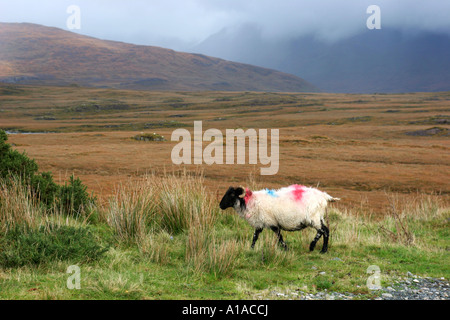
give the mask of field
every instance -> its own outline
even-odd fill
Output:
[[[448,278],[448,222],[450,147],[450,93],[372,94],[366,95],[311,93],[208,92],[156,92],[73,87],[0,86],[0,90],[0,128],[17,134],[10,134],[7,142],[37,161],[41,171],[51,171],[58,182],[64,181],[72,174],[80,178],[98,198],[95,222],[82,219],[68,219],[66,223],[90,229],[104,243],[113,243],[105,258],[81,266],[87,276],[81,290],[67,290],[65,286],[67,262],[0,270],[0,298],[69,298],[180,299],[191,298],[242,299],[267,297],[272,288],[304,288],[308,291],[333,290],[360,293],[364,299],[375,295],[365,287],[368,265],[379,265],[387,282],[407,271],[424,275]],[[266,230],[256,250],[250,250],[251,228],[229,212],[221,213],[216,203],[230,185],[240,185],[275,188],[295,183],[315,186],[342,200],[330,210],[328,219],[333,234],[329,254],[307,253],[308,244],[314,236],[314,232],[290,233],[285,236],[291,249],[285,253],[273,244],[273,234]],[[259,176],[260,165],[173,165],[170,152],[177,143],[169,140],[176,128],[186,128],[192,132],[194,121],[202,121],[203,129],[216,128],[225,133],[225,129],[280,129],[280,164],[278,174],[270,176]],[[164,186],[177,194],[189,188],[206,199],[196,210],[205,214],[205,221],[188,209],[188,221],[179,232],[170,232],[159,223],[144,228],[138,238],[129,239],[114,222],[114,200],[124,191],[123,200],[134,193],[127,183],[158,190]],[[137,134],[154,132],[168,141],[142,141],[133,139]],[[208,244],[195,243],[194,239],[209,239]],[[159,192],[155,197],[160,205],[164,198]],[[173,190],[167,185],[179,185],[179,189]]]
[[[10,142],[36,160],[43,171],[52,171],[55,176],[62,179],[73,173],[84,181],[92,191],[101,197],[108,197],[117,183],[131,176],[138,176],[148,172],[191,170],[203,169],[206,177],[205,182],[212,192],[221,194],[230,185],[242,184],[251,174],[266,186],[272,188],[296,183],[317,186],[342,199],[341,205],[345,207],[359,206],[362,202],[377,213],[382,213],[387,201],[385,192],[396,192],[406,196],[417,193],[438,194],[447,200],[450,189],[449,178],[450,155],[449,150],[450,92],[385,95],[255,93],[251,92],[163,92],[123,91],[107,89],[28,87],[4,87],[0,96],[0,128],[12,131],[56,133],[29,135],[10,135]],[[225,134],[226,129],[268,128],[280,130],[280,171],[274,176],[259,176],[259,165],[198,165],[174,166],[171,160],[171,151],[177,142],[170,142],[171,133],[177,128],[188,128],[192,133],[194,120],[203,121],[203,132],[209,128],[217,128]],[[141,132],[155,132],[166,137],[167,142],[152,142],[136,141],[131,138]]]

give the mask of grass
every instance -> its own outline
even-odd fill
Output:
[[[269,293],[275,289],[280,292],[299,289],[311,293],[322,290],[360,293],[362,298],[377,295],[366,288],[368,266],[380,266],[383,287],[408,271],[424,276],[449,278],[449,184],[445,177],[448,171],[448,136],[411,136],[404,133],[429,128],[431,123],[447,128],[449,92],[369,95],[237,92],[163,92],[74,87],[0,86],[1,127],[24,132],[56,132],[44,135],[10,134],[9,139],[20,152],[24,151],[38,162],[41,170],[54,172],[55,180],[64,181],[74,172],[98,197],[99,204],[74,217],[66,217],[57,210],[50,214],[21,186],[0,184],[0,237],[8,246],[0,246],[0,253],[17,244],[6,235],[19,224],[25,238],[27,229],[43,242],[53,238],[52,246],[58,243],[50,229],[69,227],[88,231],[100,248],[110,248],[96,259],[66,259],[60,255],[45,257],[38,263],[28,263],[12,268],[0,267],[0,299],[254,299],[274,298]],[[313,230],[282,234],[291,250],[285,252],[278,247],[275,235],[269,230],[263,231],[254,250],[250,249],[253,229],[231,211],[219,211],[218,204],[221,194],[231,185],[243,185],[253,188],[276,188],[295,183],[316,186],[343,200],[328,210],[327,223],[331,231],[329,253],[319,254],[321,242],[313,253],[307,250],[315,234]],[[170,155],[175,142],[155,143],[134,142],[130,138],[142,131],[157,132],[168,140],[174,128],[186,127],[191,133],[194,120],[203,120],[203,131],[215,127],[223,132],[230,128],[280,128],[280,169],[277,175],[242,181],[252,172],[259,174],[259,168],[252,165],[185,165],[186,170],[203,170],[204,175],[189,173],[163,174],[180,168],[172,165]],[[74,263],[81,268],[81,290],[70,290],[66,287],[68,266]]]
[[[26,190],[20,188],[1,198],[1,218],[9,221],[9,229],[0,235],[0,299],[251,299],[272,298],[270,290],[300,290],[313,293],[321,290],[359,293],[363,299],[377,295],[366,288],[367,268],[371,265],[380,266],[383,286],[409,271],[420,276],[450,277],[448,250],[449,246],[448,222],[450,218],[450,210],[435,196],[417,195],[415,202],[404,202],[397,194],[387,194],[392,205],[385,217],[381,218],[363,210],[329,208],[327,219],[331,232],[329,252],[323,255],[316,251],[308,252],[309,243],[316,233],[312,230],[283,234],[290,250],[282,250],[277,244],[275,235],[268,229],[262,233],[254,250],[250,249],[252,228],[230,211],[219,211],[213,195],[207,192],[202,175],[184,172],[180,174],[148,175],[138,182],[119,184],[115,196],[98,208],[98,219],[91,221],[66,220],[49,217],[37,204],[30,203]],[[81,290],[66,288],[67,268],[73,264],[79,265],[81,272]],[[15,206],[19,215],[11,217],[6,209],[13,203],[23,203]],[[406,241],[402,234],[413,235],[413,241]],[[254,178],[250,177],[249,185],[258,185]],[[34,220],[23,219],[33,213]],[[1,261],[13,261],[10,265]],[[65,244],[67,251],[61,251]],[[4,257],[14,257],[14,261]]]

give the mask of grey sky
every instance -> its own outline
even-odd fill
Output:
[[[270,40],[288,38],[308,34],[313,34],[322,40],[333,41],[358,33],[366,28],[366,20],[369,16],[366,12],[367,6],[375,4],[381,7],[382,28],[400,27],[404,29],[438,31],[450,34],[450,0],[444,0],[276,0],[131,0],[125,1],[111,0],[0,0],[0,22],[30,22],[67,29],[66,21],[69,16],[66,10],[69,5],[78,5],[81,10],[81,29],[75,32],[104,39],[122,41],[139,44],[156,45],[181,50],[188,48],[204,40],[209,36],[224,29],[233,32],[243,25],[250,25],[259,29],[262,37]]]

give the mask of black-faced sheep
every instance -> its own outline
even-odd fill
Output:
[[[255,229],[251,246],[253,249],[259,235],[264,228],[269,228],[277,234],[279,244],[284,248],[288,248],[285,243],[281,234],[281,230],[290,231],[297,231],[309,227],[316,229],[317,233],[310,245],[310,251],[313,251],[318,240],[323,236],[324,238],[321,253],[326,253],[328,248],[329,230],[324,222],[324,216],[328,202],[336,201],[340,198],[335,198],[317,189],[299,185],[291,185],[291,186],[275,190],[270,190],[266,189],[257,191],[253,191],[239,187],[235,188],[231,187],[227,190],[220,203],[220,208],[224,210],[231,207]]]

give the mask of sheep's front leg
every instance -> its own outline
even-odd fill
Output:
[[[275,232],[277,235],[279,243],[285,250],[287,250],[287,246],[283,239],[282,235],[281,234],[281,229],[277,227],[271,227],[271,230]]]
[[[259,234],[264,230],[261,228],[257,229],[256,228],[253,236],[253,238],[251,248],[253,249],[257,240],[258,240]]]

